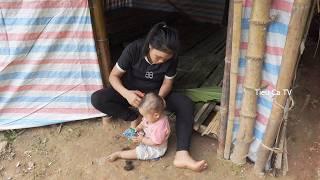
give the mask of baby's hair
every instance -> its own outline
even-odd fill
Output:
[[[149,111],[158,112],[163,112],[165,108],[165,103],[162,97],[155,93],[151,92],[146,94],[145,94],[139,106],[139,108],[143,108],[145,110],[149,112]]]

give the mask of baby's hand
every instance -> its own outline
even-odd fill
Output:
[[[139,132],[143,130],[142,126],[137,126],[135,129],[136,132]]]
[[[132,138],[132,141],[136,143],[138,143],[142,142],[143,137],[144,136],[138,133],[138,136]]]

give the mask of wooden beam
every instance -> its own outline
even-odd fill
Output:
[[[229,80],[230,74],[229,76],[230,68],[231,56],[232,36],[233,6],[233,0],[230,0],[229,3],[228,24],[227,30],[226,51],[223,80],[222,91],[221,103],[220,118],[220,124],[218,138],[217,158],[219,159],[223,159],[224,157],[225,137],[226,137],[227,121],[228,104],[229,98]]]
[[[109,84],[108,78],[112,67],[111,66],[110,52],[109,47],[109,43],[107,33],[105,26],[104,15],[102,8],[102,0],[90,0],[89,2],[91,6],[90,11],[92,17],[93,23],[93,27],[95,39],[96,49],[98,57],[99,64],[102,80],[105,87]]]
[[[229,103],[228,120],[227,125],[226,140],[225,145],[224,156],[225,160],[230,158],[230,153],[232,141],[233,129],[236,107],[237,82],[238,74],[238,67],[240,55],[241,30],[243,1],[241,0],[235,0],[234,3],[233,19],[232,42],[231,64],[230,75],[230,86]]]

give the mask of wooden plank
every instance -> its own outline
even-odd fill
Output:
[[[200,109],[196,115],[195,119],[195,123],[194,124],[193,129],[197,131],[202,123],[204,122],[210,113],[214,108],[216,104],[217,103],[211,102],[209,103],[205,103],[201,109]]]
[[[194,118],[194,122],[197,123],[200,118],[202,113],[208,108],[209,104],[210,103],[205,103],[205,104],[201,106],[201,107],[197,112]]]

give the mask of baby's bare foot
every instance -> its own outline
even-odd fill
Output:
[[[203,171],[203,170],[207,169],[208,165],[206,161],[205,160],[197,161],[192,158],[188,152],[189,151],[178,151],[176,154],[174,162],[173,162],[176,167],[180,168],[184,168],[199,172]]]
[[[110,162],[116,161],[119,157],[120,159],[120,152],[115,152],[111,154],[112,155],[107,156],[107,160]]]

